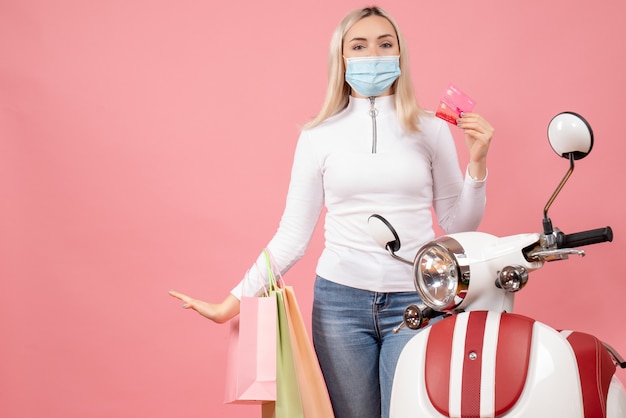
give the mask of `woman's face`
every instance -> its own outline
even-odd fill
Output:
[[[372,15],[361,19],[357,22],[346,32],[343,42],[343,54],[344,58],[377,56],[395,56],[400,55],[400,51],[396,32],[393,26],[386,18],[380,16]],[[352,96],[363,97],[353,90]],[[382,95],[387,95],[391,93],[391,87],[390,89]],[[344,59],[344,72],[346,63]]]

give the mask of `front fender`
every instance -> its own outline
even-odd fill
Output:
[[[547,325],[519,315],[482,311],[474,311],[447,318],[420,332],[407,343],[399,358],[393,383],[390,416],[395,418],[413,416],[418,412],[423,417],[500,416],[509,418],[566,416],[572,418],[583,417],[583,399],[575,353],[565,337]],[[615,378],[616,384],[611,383],[607,410],[623,411],[626,397],[619,381]],[[429,355],[429,352],[441,353],[440,357]],[[527,331],[518,331],[527,327]],[[526,349],[527,355],[521,354]]]

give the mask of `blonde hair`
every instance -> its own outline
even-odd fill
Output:
[[[328,82],[326,96],[320,112],[303,127],[308,130],[320,124],[327,119],[345,109],[348,104],[351,88],[345,80],[345,70],[343,56],[343,43],[345,35],[355,23],[366,17],[373,15],[383,17],[389,21],[394,28],[398,41],[400,53],[400,62],[401,74],[392,86],[395,97],[396,112],[401,124],[406,131],[413,132],[419,132],[419,118],[423,111],[417,103],[410,74],[408,54],[405,46],[405,42],[396,22],[387,12],[380,8],[374,6],[353,11],[345,16],[335,30],[331,39],[328,61]]]

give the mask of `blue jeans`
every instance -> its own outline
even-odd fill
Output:
[[[318,276],[315,283],[312,322],[313,342],[328,389],[336,418],[373,418],[388,417],[389,413],[391,389],[398,356],[406,343],[416,332],[405,327],[396,334],[392,330],[402,322],[404,309],[411,304],[420,304],[421,300],[416,292],[379,293],[344,286],[324,279]]]

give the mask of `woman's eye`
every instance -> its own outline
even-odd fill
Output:
[[[362,45],[356,45],[351,49],[356,50],[360,50],[364,48],[364,46]]]
[[[393,45],[391,43],[387,42],[383,43],[381,46],[384,48],[393,48]]]

